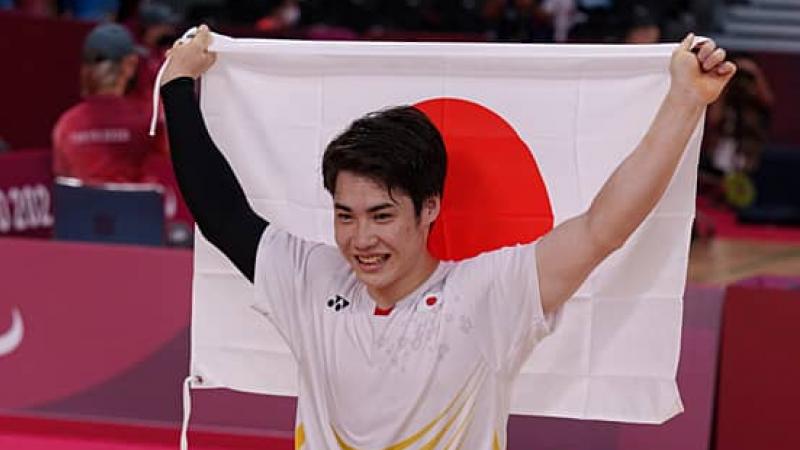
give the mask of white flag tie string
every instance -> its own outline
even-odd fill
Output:
[[[191,412],[191,388],[193,382],[201,382],[200,377],[196,376],[187,376],[184,381],[182,390],[183,414],[180,436],[180,450],[188,450],[188,431]]]
[[[155,136],[157,126],[159,111],[159,99],[160,101],[159,93],[161,82],[164,73],[171,59],[171,56],[165,59],[158,71],[153,88],[152,103],[151,124],[150,122],[149,136]],[[192,27],[183,34],[181,38],[178,39],[178,42],[185,43],[190,41],[194,37],[198,30],[198,27]]]

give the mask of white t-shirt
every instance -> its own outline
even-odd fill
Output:
[[[296,448],[311,449],[505,449],[511,390],[520,368],[539,341],[550,331],[541,308],[536,266],[535,244],[520,245],[489,252],[461,262],[442,262],[427,281],[399,302],[387,316],[375,315],[375,304],[336,247],[302,240],[270,225],[260,241],[256,265],[256,308],[273,322],[292,350],[299,366],[299,391],[296,424]]]

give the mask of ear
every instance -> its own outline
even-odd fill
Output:
[[[420,215],[422,223],[426,226],[430,226],[438,217],[440,213],[441,207],[441,201],[440,196],[432,196],[423,201],[421,210]]]

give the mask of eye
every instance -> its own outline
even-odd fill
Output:
[[[394,216],[390,213],[379,213],[374,215],[374,220],[378,222],[386,222],[392,219]]]
[[[352,221],[352,217],[350,214],[342,213],[338,213],[336,216],[338,221],[342,223],[348,223]]]

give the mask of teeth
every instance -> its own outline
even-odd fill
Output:
[[[361,263],[368,264],[375,264],[381,261],[384,258],[381,256],[372,256],[368,257],[362,256],[357,257],[357,258]]]

